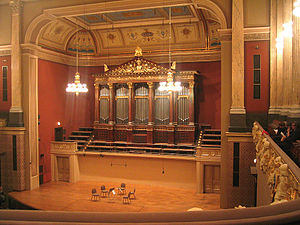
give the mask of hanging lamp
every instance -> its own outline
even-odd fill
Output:
[[[87,85],[83,83],[82,85],[80,82],[80,75],[78,71],[78,66],[79,56],[78,52],[79,46],[78,41],[78,36],[79,30],[77,30],[76,37],[76,72],[74,78],[74,83],[68,83],[66,90],[66,92],[68,92],[75,93],[77,97],[79,94],[80,93],[84,93],[88,92],[88,90]]]
[[[172,32],[171,26],[172,16],[171,7],[169,7],[169,38],[168,42],[169,46],[168,53],[169,51],[169,70],[167,74],[167,81],[165,82],[160,82],[159,91],[170,91],[168,92],[177,91],[181,91],[182,89],[181,82],[177,81],[178,82],[174,82],[174,73],[172,69],[175,69],[176,65],[174,61],[174,65],[171,66],[171,30]],[[174,68],[172,68],[173,66]]]

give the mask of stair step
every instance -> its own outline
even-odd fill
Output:
[[[81,127],[80,126],[79,131],[92,131],[95,129],[91,127]]]
[[[212,142],[221,143],[221,140],[215,139],[204,139],[203,137],[202,142]]]
[[[221,148],[221,146],[219,145],[212,145],[202,144],[201,147],[204,148]]]

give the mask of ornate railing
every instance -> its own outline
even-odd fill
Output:
[[[271,192],[272,202],[277,203],[277,202],[286,201],[297,199],[300,197],[300,184],[299,186],[300,178],[300,169],[272,139],[264,130],[258,122],[254,122],[252,130],[253,140],[256,146],[256,154],[257,166],[268,178],[268,182],[267,182]]]

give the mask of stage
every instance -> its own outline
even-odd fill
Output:
[[[14,192],[9,193],[9,196],[22,204],[34,209],[57,211],[78,211],[101,212],[183,212],[195,207],[207,210],[220,209],[219,207],[220,199],[219,194],[196,194],[194,190],[192,189],[181,187],[176,188],[170,185],[156,183],[146,184],[141,182],[137,183],[126,183],[126,190],[129,191],[136,189],[136,200],[131,200],[131,204],[123,204],[123,195],[116,194],[114,197],[106,198],[102,198],[98,201],[91,201],[91,190],[95,187],[100,195],[100,186],[105,185],[107,189],[114,187],[119,187],[122,181],[118,182],[80,181],[76,183],[53,182],[42,184],[39,189],[30,191]]]

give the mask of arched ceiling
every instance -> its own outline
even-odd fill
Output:
[[[84,55],[103,56],[128,54],[133,52],[136,46],[140,46],[144,52],[155,53],[172,51],[172,53],[181,52],[202,51],[206,52],[220,50],[220,42],[217,30],[221,28],[219,20],[212,12],[202,8],[198,8],[193,4],[182,4],[171,6],[149,7],[141,9],[120,10],[112,11],[103,10],[103,13],[99,12],[95,13],[83,13],[74,15],[58,16],[42,28],[38,36],[37,44],[45,48],[72,55],[76,53],[78,48],[79,54]]]

